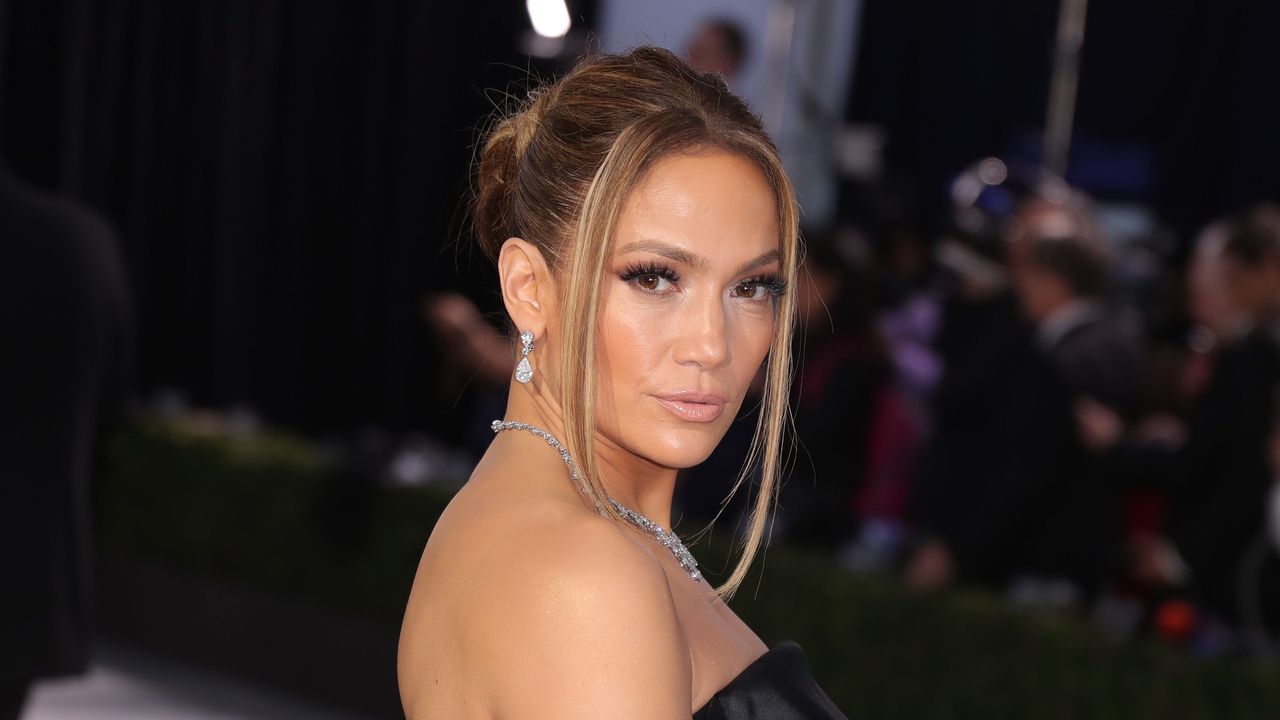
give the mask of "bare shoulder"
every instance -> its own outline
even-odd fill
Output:
[[[490,591],[477,600],[470,636],[489,669],[485,680],[499,716],[522,718],[688,718],[691,662],[664,571],[651,553],[612,520],[583,511],[531,513],[497,537],[486,584]]]

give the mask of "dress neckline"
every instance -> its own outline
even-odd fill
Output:
[[[761,666],[770,661],[779,654],[786,653],[792,653],[800,650],[800,646],[793,640],[785,640],[777,643],[745,666],[741,671],[711,695],[705,703],[693,712],[694,717],[703,712],[719,697],[732,690],[735,686],[745,682],[745,678],[755,674]]]

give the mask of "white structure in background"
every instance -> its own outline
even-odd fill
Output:
[[[566,35],[571,27],[571,19],[564,0],[527,0],[526,5],[532,27],[538,35],[548,38],[561,38]]]
[[[655,43],[683,55],[691,37],[703,22],[718,17],[736,21],[745,32],[749,45],[744,65],[732,87],[764,119],[796,187],[805,223],[817,225],[829,221],[835,209],[838,154],[835,147],[840,133],[852,74],[862,0],[675,0],[603,0],[601,7],[600,39],[603,50],[616,52],[641,43]]]
[[[524,34],[520,41],[523,51],[535,57],[552,58],[564,53],[566,49],[566,37],[572,27],[572,21],[564,0],[526,0],[526,6],[532,31]]]

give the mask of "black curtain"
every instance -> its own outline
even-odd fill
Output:
[[[402,0],[221,0],[214,2],[132,0],[0,0],[0,155],[20,177],[79,199],[104,214],[119,230],[140,310],[141,376],[146,389],[179,387],[200,405],[251,404],[270,420],[317,433],[365,424],[449,431],[450,399],[434,396],[432,345],[418,313],[423,294],[461,288],[490,310],[498,307],[488,271],[467,243],[460,206],[477,127],[504,90],[518,90],[530,71],[551,72],[520,53],[517,38],[529,28],[523,2],[437,2]],[[578,22],[591,19],[581,3],[575,3]]]
[[[907,184],[930,207],[944,199],[946,179],[983,155],[1001,155],[1008,140],[1021,127],[1038,124],[1042,121],[1056,11],[1053,3],[1018,0],[865,0],[855,68],[855,77],[847,113],[850,121],[878,123],[887,130],[886,171]]]
[[[1076,133],[1106,147],[1137,148],[1151,156],[1152,181],[1138,196],[1125,198],[1149,203],[1187,237],[1208,220],[1259,199],[1280,197],[1280,45],[1274,38],[1280,23],[1280,4],[1271,0],[1094,0],[1089,3],[1075,122]],[[924,199],[935,204],[945,201],[946,181],[967,164],[987,154],[1004,154],[1018,135],[1043,128],[1059,3],[1011,0],[866,0],[855,83],[847,114],[851,120],[880,123],[888,130],[887,163],[890,172],[910,179]]]

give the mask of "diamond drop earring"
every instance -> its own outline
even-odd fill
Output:
[[[533,371],[528,358],[529,353],[534,349],[534,335],[532,331],[525,331],[520,334],[522,346],[521,359],[518,364],[515,371],[515,377],[517,381],[523,384],[528,384],[531,380],[533,375]]]

